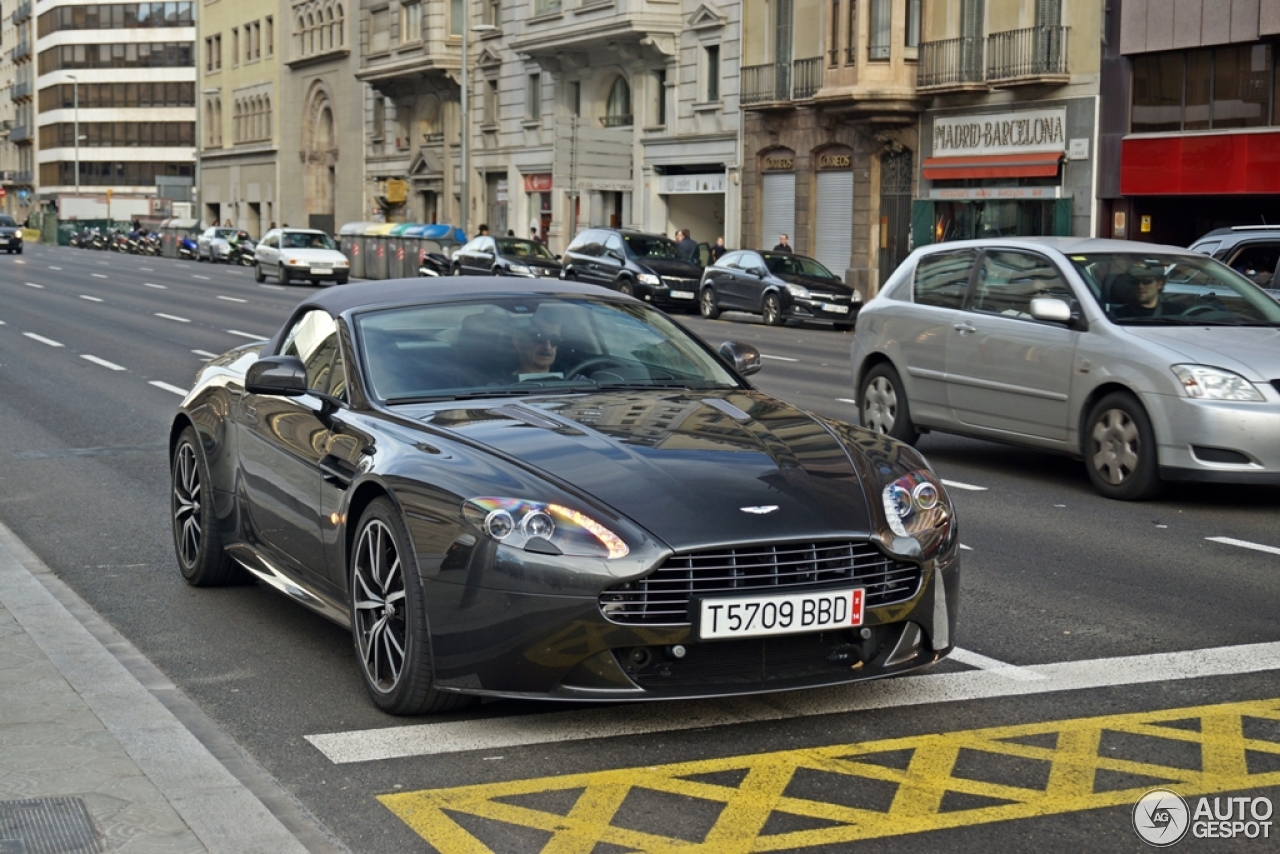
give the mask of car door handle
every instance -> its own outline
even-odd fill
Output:
[[[976,332],[979,331],[967,321],[963,321],[952,325],[953,328],[962,334]]]

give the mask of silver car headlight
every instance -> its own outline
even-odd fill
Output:
[[[891,550],[903,556],[927,560],[951,545],[955,536],[955,520],[953,508],[939,480],[930,471],[918,470],[900,476],[882,487],[880,495],[886,523],[894,537],[885,543]]]
[[[793,297],[804,299],[810,298],[810,291],[806,288],[797,284],[787,283],[785,286],[789,294]]]
[[[661,284],[660,278],[656,275],[648,273],[642,273],[637,275],[637,279],[640,283],[651,286],[657,286]]]
[[[512,273],[519,275],[533,275],[531,270],[527,265],[511,264],[508,269]]]
[[[1265,401],[1264,397],[1252,383],[1236,373],[1208,366],[1190,364],[1172,366],[1172,370],[1179,379],[1184,390],[1188,397],[1206,400],[1241,401],[1258,402]]]
[[[463,515],[471,525],[494,541],[516,548],[537,553],[612,559],[625,557],[630,549],[619,536],[584,513],[559,504],[509,498],[482,497],[469,499],[463,503]]]

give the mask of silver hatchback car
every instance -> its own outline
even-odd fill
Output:
[[[1109,498],[1132,500],[1155,496],[1164,480],[1280,484],[1280,303],[1226,265],[1186,249],[1122,241],[1076,238],[1009,238],[946,243],[916,249],[858,315],[852,351],[852,371],[862,425],[914,444],[920,432],[939,430],[1082,456],[1094,487]]]

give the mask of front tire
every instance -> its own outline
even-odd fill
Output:
[[[711,287],[705,287],[701,290],[699,305],[700,313],[703,318],[710,320],[714,320],[719,318],[721,313],[717,303],[714,291]]]
[[[618,282],[617,289],[620,293],[626,296],[634,297],[634,288],[629,280],[624,279]]]
[[[288,286],[291,284],[290,275],[287,269],[282,262],[278,267],[278,271],[277,275],[278,283],[282,286]]]
[[[266,276],[261,264],[257,264],[255,267],[254,277],[256,282],[261,283],[265,282]]]
[[[386,497],[372,501],[360,519],[349,566],[352,631],[358,666],[373,702],[382,710],[393,715],[414,715],[452,710],[466,703],[468,696],[435,691],[424,595],[407,532],[398,511]]]
[[[245,582],[250,576],[224,552],[216,524],[213,481],[201,441],[194,427],[188,426],[181,434],[174,452],[171,470],[171,518],[175,548],[180,571],[187,583],[193,586],[221,586]]]
[[[1162,487],[1158,469],[1158,451],[1150,419],[1137,399],[1125,392],[1112,392],[1097,402],[1091,410],[1086,421],[1083,450],[1087,470],[1091,481],[1099,493],[1106,497],[1118,500],[1142,500],[1155,496]]]
[[[881,363],[870,370],[863,382],[859,397],[859,413],[862,426],[873,431],[911,445],[917,444],[919,433],[911,420],[908,399],[898,373],[890,364]]]
[[[786,320],[783,315],[780,298],[776,293],[767,293],[763,299],[762,312],[762,318],[765,325],[772,326],[781,326],[785,324]]]

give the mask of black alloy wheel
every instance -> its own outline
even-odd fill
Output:
[[[1105,396],[1093,406],[1087,418],[1083,438],[1085,463],[1091,482],[1102,496],[1119,500],[1142,500],[1155,496],[1162,487],[1158,469],[1158,451],[1150,419],[1137,399],[1125,392],[1114,392]]]
[[[897,371],[889,363],[881,363],[872,368],[864,379],[859,396],[859,410],[861,426],[873,431],[912,445],[916,444],[920,435],[911,419],[907,396]]]
[[[246,582],[250,575],[224,552],[216,527],[212,480],[203,448],[196,429],[189,426],[182,431],[173,454],[171,474],[171,518],[175,549],[180,571],[187,583],[196,586],[219,586]]]
[[[409,538],[398,511],[387,497],[373,500],[361,517],[350,559],[350,601],[354,647],[362,676],[374,704],[391,715],[414,715],[452,710],[468,702],[469,697],[435,690],[422,584],[408,543]]]
[[[618,283],[618,291],[624,295],[629,296],[634,296],[634,289],[632,283],[627,279],[621,279]]]
[[[721,313],[712,287],[706,286],[701,290],[699,305],[701,316],[706,319],[713,320],[718,319]]]
[[[770,326],[781,326],[785,324],[786,320],[783,315],[780,298],[776,292],[770,292],[764,296],[762,308],[762,316],[764,324]]]

